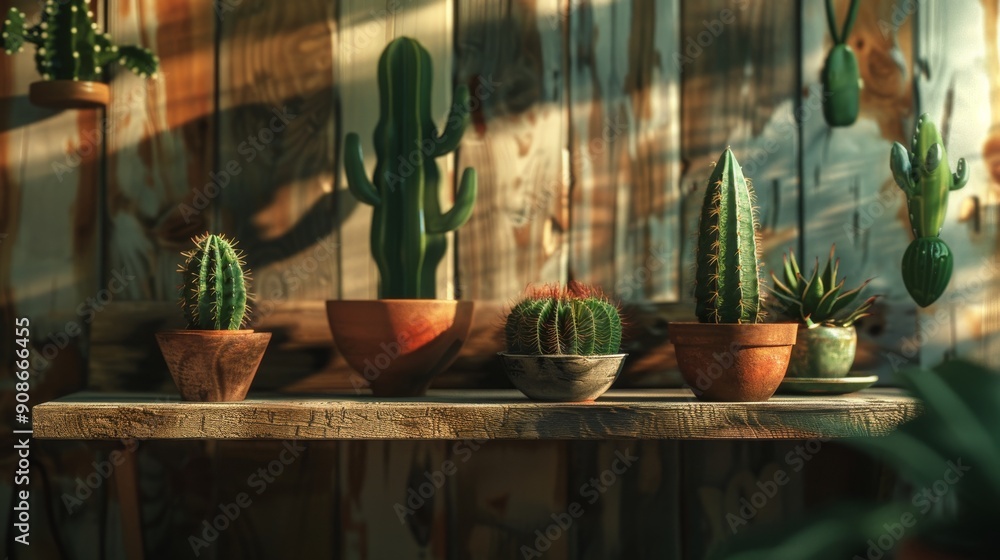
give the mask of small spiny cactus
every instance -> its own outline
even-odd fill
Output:
[[[618,308],[595,290],[572,281],[566,288],[553,285],[536,288],[514,306],[508,315],[504,328],[508,353],[522,355],[610,355],[619,353],[622,336],[622,323]]]
[[[187,259],[179,268],[183,281],[180,287],[180,301],[189,329],[214,330],[239,330],[248,314],[247,306],[248,294],[245,283],[249,280],[249,272],[244,270],[244,262],[241,255],[228,240],[221,236],[212,234],[205,234],[194,239],[195,248],[183,254]]]
[[[697,241],[696,298],[696,313],[701,323],[758,323],[763,319],[761,266],[757,238],[757,221],[753,204],[755,197],[750,181],[743,176],[742,170],[731,150],[727,148],[719,159],[709,180],[702,207]]]
[[[155,76],[158,69],[158,59],[147,49],[136,46],[117,46],[112,43],[110,35],[99,33],[86,0],[50,0],[45,4],[40,22],[31,28],[26,26],[27,16],[16,8],[10,9],[0,29],[0,44],[8,55],[22,51],[25,42],[36,45],[36,68],[44,80],[100,81],[104,68],[117,60],[142,78]]]

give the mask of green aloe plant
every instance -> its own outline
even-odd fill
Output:
[[[814,328],[822,325],[842,327],[852,326],[857,320],[869,315],[868,312],[879,296],[870,297],[859,304],[855,304],[862,291],[871,281],[870,279],[853,289],[844,291],[845,277],[838,282],[839,260],[835,256],[835,245],[831,247],[828,260],[821,271],[818,258],[811,274],[807,279],[801,272],[793,251],[783,255],[783,282],[772,271],[771,275],[774,286],[770,292],[776,296],[777,307],[783,315],[790,319],[801,322],[809,328]]]
[[[442,213],[439,200],[440,173],[435,159],[452,151],[457,147],[469,123],[469,92],[466,86],[457,86],[453,98],[453,107],[443,132],[439,135],[431,113],[432,63],[429,53],[415,39],[400,37],[390,43],[381,55],[378,68],[380,115],[373,137],[377,160],[373,179],[367,178],[359,135],[352,133],[347,135],[344,150],[345,170],[350,191],[358,200],[374,208],[370,239],[370,248],[380,274],[379,294],[381,298],[435,298],[435,272],[447,249],[446,234],[467,222],[474,208],[477,189],[477,179],[475,169],[465,168],[453,207]]]
[[[827,56],[822,69],[823,101],[823,111],[826,122],[832,127],[851,126],[856,120],[859,112],[861,81],[858,62],[852,49],[846,43],[857,16],[860,0],[851,0],[847,18],[840,34],[837,29],[834,9],[832,0],[826,0],[826,10],[828,27],[835,44]]]
[[[250,273],[244,269],[245,263],[241,255],[225,237],[212,234],[205,234],[194,239],[195,248],[182,254],[187,258],[178,271],[182,274],[182,283],[180,287],[180,301],[189,329],[214,330],[239,330],[248,316],[247,304],[248,296],[246,284]]]
[[[592,288],[572,282],[566,288],[552,285],[534,289],[523,299],[513,306],[505,321],[504,331],[508,353],[522,355],[609,355],[619,353],[622,337],[622,321],[617,307]]]
[[[759,323],[764,315],[762,300],[756,211],[753,205],[755,197],[750,181],[743,176],[742,170],[731,150],[727,148],[716,164],[705,192],[698,231],[696,281],[696,313],[701,323]]]

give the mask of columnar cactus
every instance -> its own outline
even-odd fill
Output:
[[[939,131],[926,113],[918,118],[909,153],[899,142],[893,144],[890,155],[890,167],[895,181],[906,195],[909,218],[914,239],[904,254],[902,265],[903,281],[915,303],[923,307],[929,306],[941,296],[949,283],[953,267],[953,256],[949,248],[939,236],[946,215],[949,192],[960,189],[967,183],[969,170],[964,159],[958,159],[956,173],[951,173],[946,152]]]
[[[846,43],[857,15],[859,0],[851,0],[847,18],[842,33],[838,34],[836,25],[834,8],[831,0],[826,0],[827,23],[835,44],[827,56],[822,69],[823,99],[823,111],[826,122],[832,127],[849,126],[856,121],[859,110],[861,82],[858,63],[854,53]]]
[[[617,307],[593,289],[574,282],[567,287],[545,286],[534,290],[515,305],[507,317],[504,329],[508,353],[522,355],[611,355],[619,352],[622,336],[622,322]]]
[[[147,49],[135,46],[117,46],[112,43],[110,35],[99,33],[86,0],[48,0],[42,13],[41,21],[33,27],[26,27],[26,15],[15,8],[10,9],[0,31],[0,44],[8,55],[22,51],[25,42],[36,45],[36,62],[37,70],[44,80],[100,81],[103,69],[112,62],[119,62],[141,77],[154,76],[158,69],[158,59]]]
[[[180,300],[189,329],[216,330],[240,330],[246,317],[248,296],[246,284],[250,274],[243,269],[244,263],[241,255],[228,240],[221,236],[206,234],[193,240],[196,246],[193,250],[182,254],[187,258],[178,271],[182,273],[183,282],[180,288]]]
[[[709,180],[702,207],[697,241],[696,298],[696,311],[699,321],[705,323],[758,323],[763,317],[761,284],[757,234],[757,222],[753,205],[755,198],[751,183],[743,175],[742,170],[731,150],[727,148],[717,163]]]
[[[373,181],[366,177],[360,139],[356,133],[347,134],[345,145],[345,170],[350,191],[358,200],[374,207],[370,239],[371,252],[380,272],[379,295],[383,298],[435,298],[435,271],[447,248],[446,233],[463,225],[471,216],[476,198],[477,182],[475,170],[468,167],[463,173],[453,207],[442,214],[439,201],[440,172],[434,159],[455,150],[470,120],[468,110],[469,93],[467,87],[460,86],[455,89],[452,109],[443,132],[439,135],[431,113],[432,64],[429,53],[414,39],[402,37],[390,43],[383,52],[378,67],[379,93],[381,114],[373,135],[377,161]]]

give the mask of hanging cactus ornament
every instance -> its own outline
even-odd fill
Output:
[[[859,0],[851,0],[846,21],[843,28],[842,33],[838,34],[832,0],[826,0],[827,23],[835,44],[827,56],[822,69],[823,99],[823,111],[826,122],[832,127],[851,126],[856,120],[859,112],[861,81],[858,62],[852,49],[846,44],[857,15]]]
[[[946,216],[949,192],[960,189],[967,183],[969,170],[964,159],[958,159],[955,173],[951,172],[941,136],[928,114],[922,114],[918,120],[909,151],[898,142],[893,144],[890,155],[890,167],[896,183],[906,195],[909,218],[914,239],[905,251],[902,263],[902,271],[904,284],[914,301],[923,308],[929,306],[941,296],[949,283],[953,267],[953,254],[939,235]]]
[[[102,73],[106,66],[117,61],[141,77],[153,77],[158,71],[158,59],[147,49],[136,46],[118,46],[112,43],[110,35],[99,33],[86,0],[50,0],[45,4],[39,24],[27,28],[25,14],[15,8],[10,9],[0,29],[0,44],[8,55],[23,51],[24,42],[36,45],[36,65],[38,72],[44,80],[101,81]]]
[[[742,170],[731,150],[727,148],[718,161],[709,180],[702,207],[697,241],[696,298],[696,313],[701,323],[759,323],[764,316],[762,301],[756,218],[753,205],[755,196],[750,181],[743,176]]]
[[[187,259],[179,268],[183,281],[180,287],[180,301],[189,329],[214,330],[239,330],[246,319],[248,294],[245,286],[250,274],[243,269],[245,264],[242,257],[228,240],[221,236],[206,234],[193,240],[197,247],[183,254]]]
[[[380,272],[380,298],[434,299],[436,270],[447,249],[446,234],[466,223],[472,213],[476,197],[477,181],[475,169],[464,169],[453,207],[445,213],[441,211],[439,199],[440,173],[435,159],[452,151],[457,147],[470,121],[468,109],[469,94],[468,87],[460,86],[455,90],[452,109],[443,132],[439,135],[431,113],[432,63],[429,53],[415,39],[400,37],[390,43],[381,55],[378,67],[379,95],[381,112],[373,137],[377,160],[373,180],[366,176],[360,139],[356,133],[348,134],[345,141],[345,171],[350,191],[358,200],[374,207],[370,239],[371,252]]]

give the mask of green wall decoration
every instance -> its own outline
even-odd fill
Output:
[[[835,44],[827,56],[822,71],[823,97],[823,111],[826,122],[832,127],[851,126],[856,120],[859,112],[860,90],[862,86],[857,59],[853,51],[846,42],[856,19],[859,4],[859,0],[851,0],[847,18],[842,31],[838,34],[832,0],[826,0],[826,11],[828,27]]]

